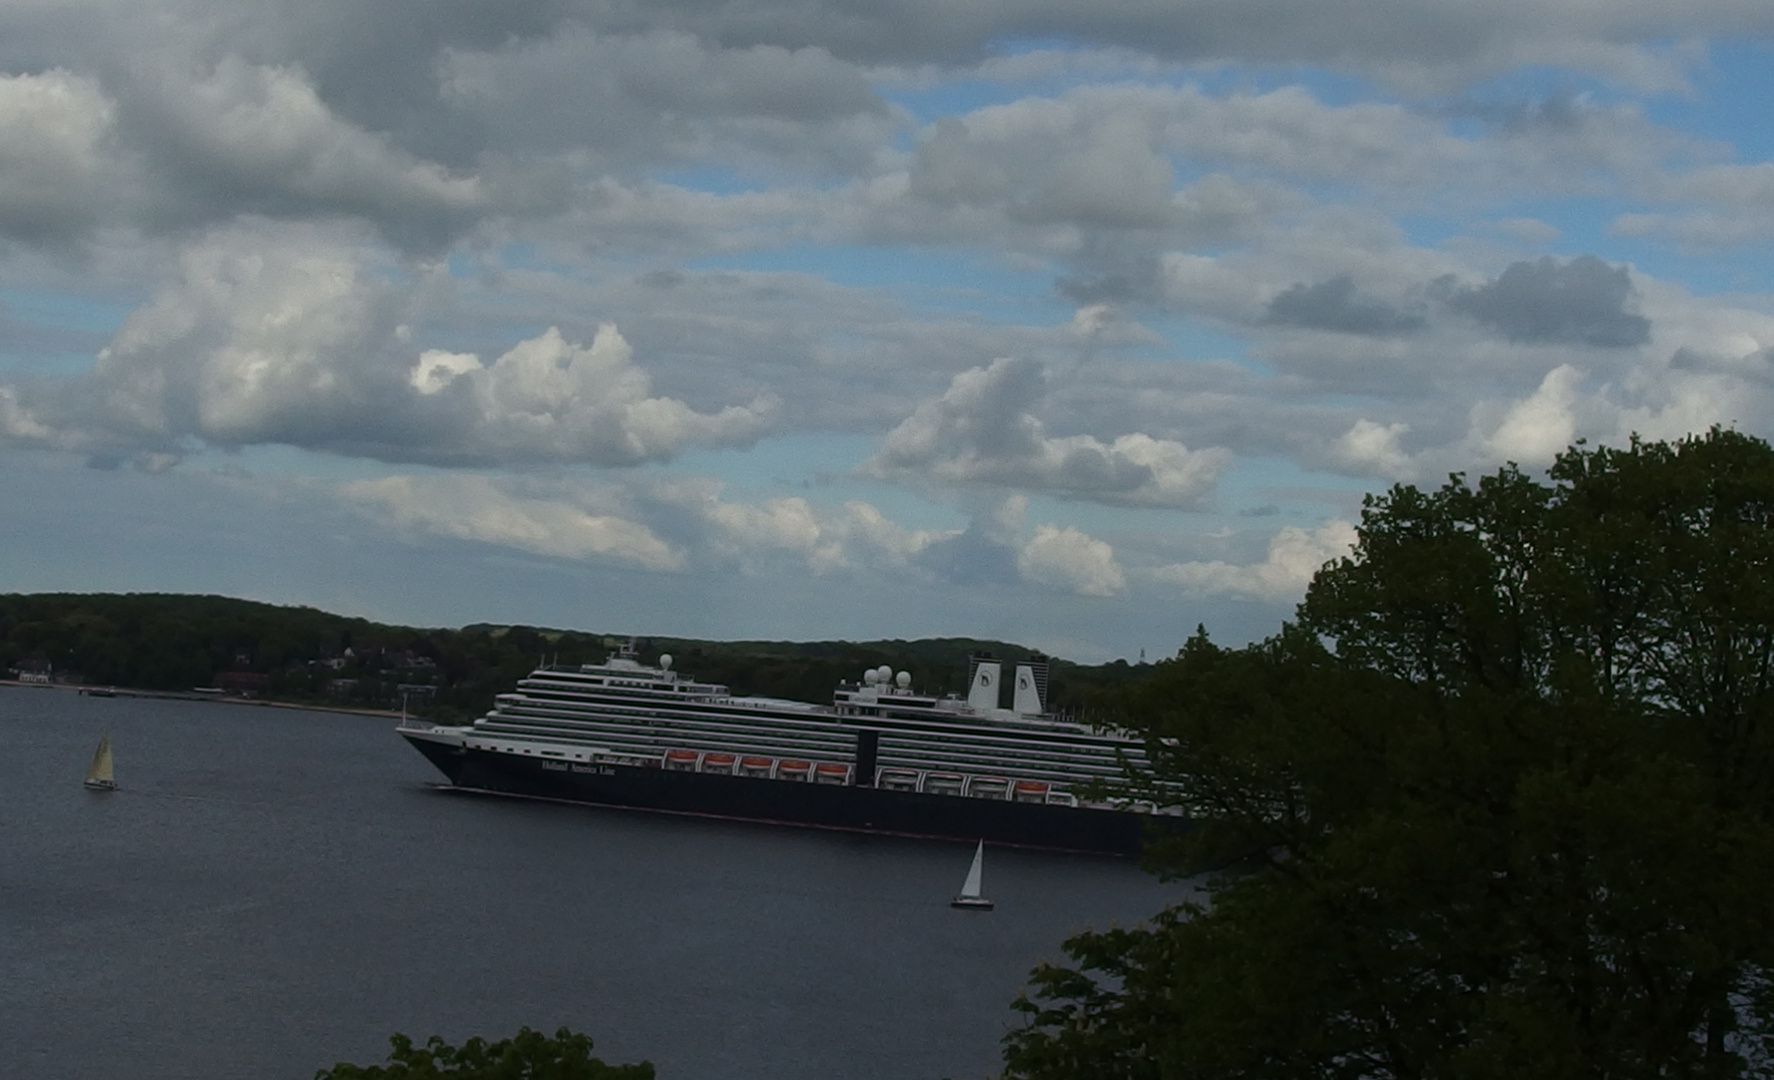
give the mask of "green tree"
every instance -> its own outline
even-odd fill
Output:
[[[1014,1077],[1267,1078],[1774,1077],[1774,456],[1766,442],[1717,429],[1679,442],[1568,450],[1541,483],[1510,466],[1471,485],[1458,476],[1433,493],[1402,486],[1367,501],[1355,553],[1319,571],[1294,621],[1264,643],[1226,650],[1199,633],[1126,699],[1128,720],[1147,734],[1153,783],[1185,801],[1200,827],[1149,851],[1160,873],[1208,875],[1204,902],[1176,906],[1139,928],[1081,935],[1066,944],[1073,964],[1039,967],[1018,1006],[1026,1023],[1006,1039],[1007,1074]]]
[[[358,1066],[344,1063],[317,1072],[316,1080],[498,1080],[653,1080],[655,1073],[650,1062],[613,1066],[591,1056],[592,1038],[563,1027],[551,1038],[524,1026],[516,1036],[490,1043],[479,1037],[469,1038],[459,1048],[451,1046],[435,1035],[423,1046],[416,1046],[406,1035],[393,1034],[387,1065]]]

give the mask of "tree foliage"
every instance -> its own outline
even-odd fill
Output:
[[[1127,718],[1146,733],[1153,776],[1184,792],[1199,828],[1150,849],[1152,865],[1171,876],[1206,872],[1206,901],[1176,906],[1141,928],[1080,935],[1066,945],[1072,964],[1039,967],[1019,1005],[1026,1023],[1005,1040],[1010,1077],[1235,1078],[1774,1077],[1774,453],[1765,442],[1720,429],[1679,442],[1568,450],[1541,483],[1511,466],[1471,484],[1457,475],[1435,492],[1402,486],[1368,500],[1354,554],[1319,571],[1294,621],[1264,643],[1227,650],[1199,633],[1127,698]]]
[[[403,1034],[392,1035],[387,1065],[360,1066],[344,1063],[317,1072],[315,1080],[524,1080],[652,1080],[656,1073],[649,1062],[613,1066],[591,1056],[592,1038],[563,1027],[552,1038],[524,1026],[515,1037],[492,1042],[474,1036],[455,1048],[434,1034],[422,1047]]]
[[[178,692],[250,673],[257,695],[278,700],[389,708],[401,705],[401,685],[430,684],[433,695],[412,700],[415,708],[437,719],[466,719],[487,712],[495,698],[544,661],[569,665],[604,660],[611,637],[584,631],[478,624],[456,629],[430,629],[381,624],[304,607],[287,607],[217,596],[162,594],[0,594],[0,668],[42,667],[89,684]],[[1014,644],[966,639],[860,642],[721,642],[659,638],[641,642],[646,659],[673,652],[679,670],[743,693],[827,702],[839,679],[856,680],[864,668],[885,665],[915,672],[918,687],[932,691],[965,690],[969,653],[986,650],[1011,660],[1029,654]],[[1098,692],[1133,681],[1144,668],[1120,661],[1091,668],[1055,660],[1051,686],[1052,704],[1067,711],[1090,708]]]

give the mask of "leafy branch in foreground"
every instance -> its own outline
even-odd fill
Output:
[[[404,1034],[393,1034],[387,1065],[360,1066],[344,1063],[317,1072],[315,1080],[550,1080],[653,1080],[655,1073],[650,1062],[613,1066],[591,1056],[592,1038],[563,1027],[551,1038],[524,1026],[516,1036],[490,1043],[481,1037],[472,1037],[456,1048],[434,1035],[421,1048]]]
[[[1354,554],[1318,572],[1294,622],[1268,641],[1228,650],[1199,634],[1125,700],[1129,720],[1146,734],[1154,780],[1186,791],[1200,828],[1148,851],[1153,868],[1174,876],[1210,869],[1205,903],[1173,908],[1141,928],[1079,935],[1066,945],[1071,963],[1037,968],[1005,1046],[1008,1077],[1227,1080],[1500,1080],[1505,1077],[1713,1078],[1774,1077],[1774,450],[1759,439],[1717,430],[1679,442],[1568,450],[1541,483],[1510,466],[1471,485],[1459,476],[1432,493],[1403,485],[1368,501]]]

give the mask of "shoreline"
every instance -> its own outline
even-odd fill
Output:
[[[84,696],[149,698],[153,699],[216,703],[364,716],[398,721],[404,717],[402,711],[346,707],[187,691],[163,691],[85,684],[23,682],[15,679],[0,679],[0,687],[43,690],[74,691]]]

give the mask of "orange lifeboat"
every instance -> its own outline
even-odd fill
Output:
[[[783,760],[778,762],[776,772],[777,779],[804,782],[809,780],[812,767],[810,762],[799,760]]]
[[[663,768],[670,770],[685,771],[695,771],[698,757],[696,752],[683,749],[671,749],[666,751],[663,760]]]
[[[847,783],[850,769],[847,765],[823,762],[816,765],[814,771],[814,782],[819,784],[838,785]]]
[[[769,777],[774,761],[768,757],[746,756],[739,759],[739,775],[754,777]]]
[[[721,753],[711,752],[704,755],[702,763],[702,772],[707,773],[732,773],[735,762],[735,756],[728,753]]]
[[[1046,782],[1030,780],[1016,780],[1012,790],[1014,800],[1020,802],[1040,803],[1045,801],[1049,786]]]

